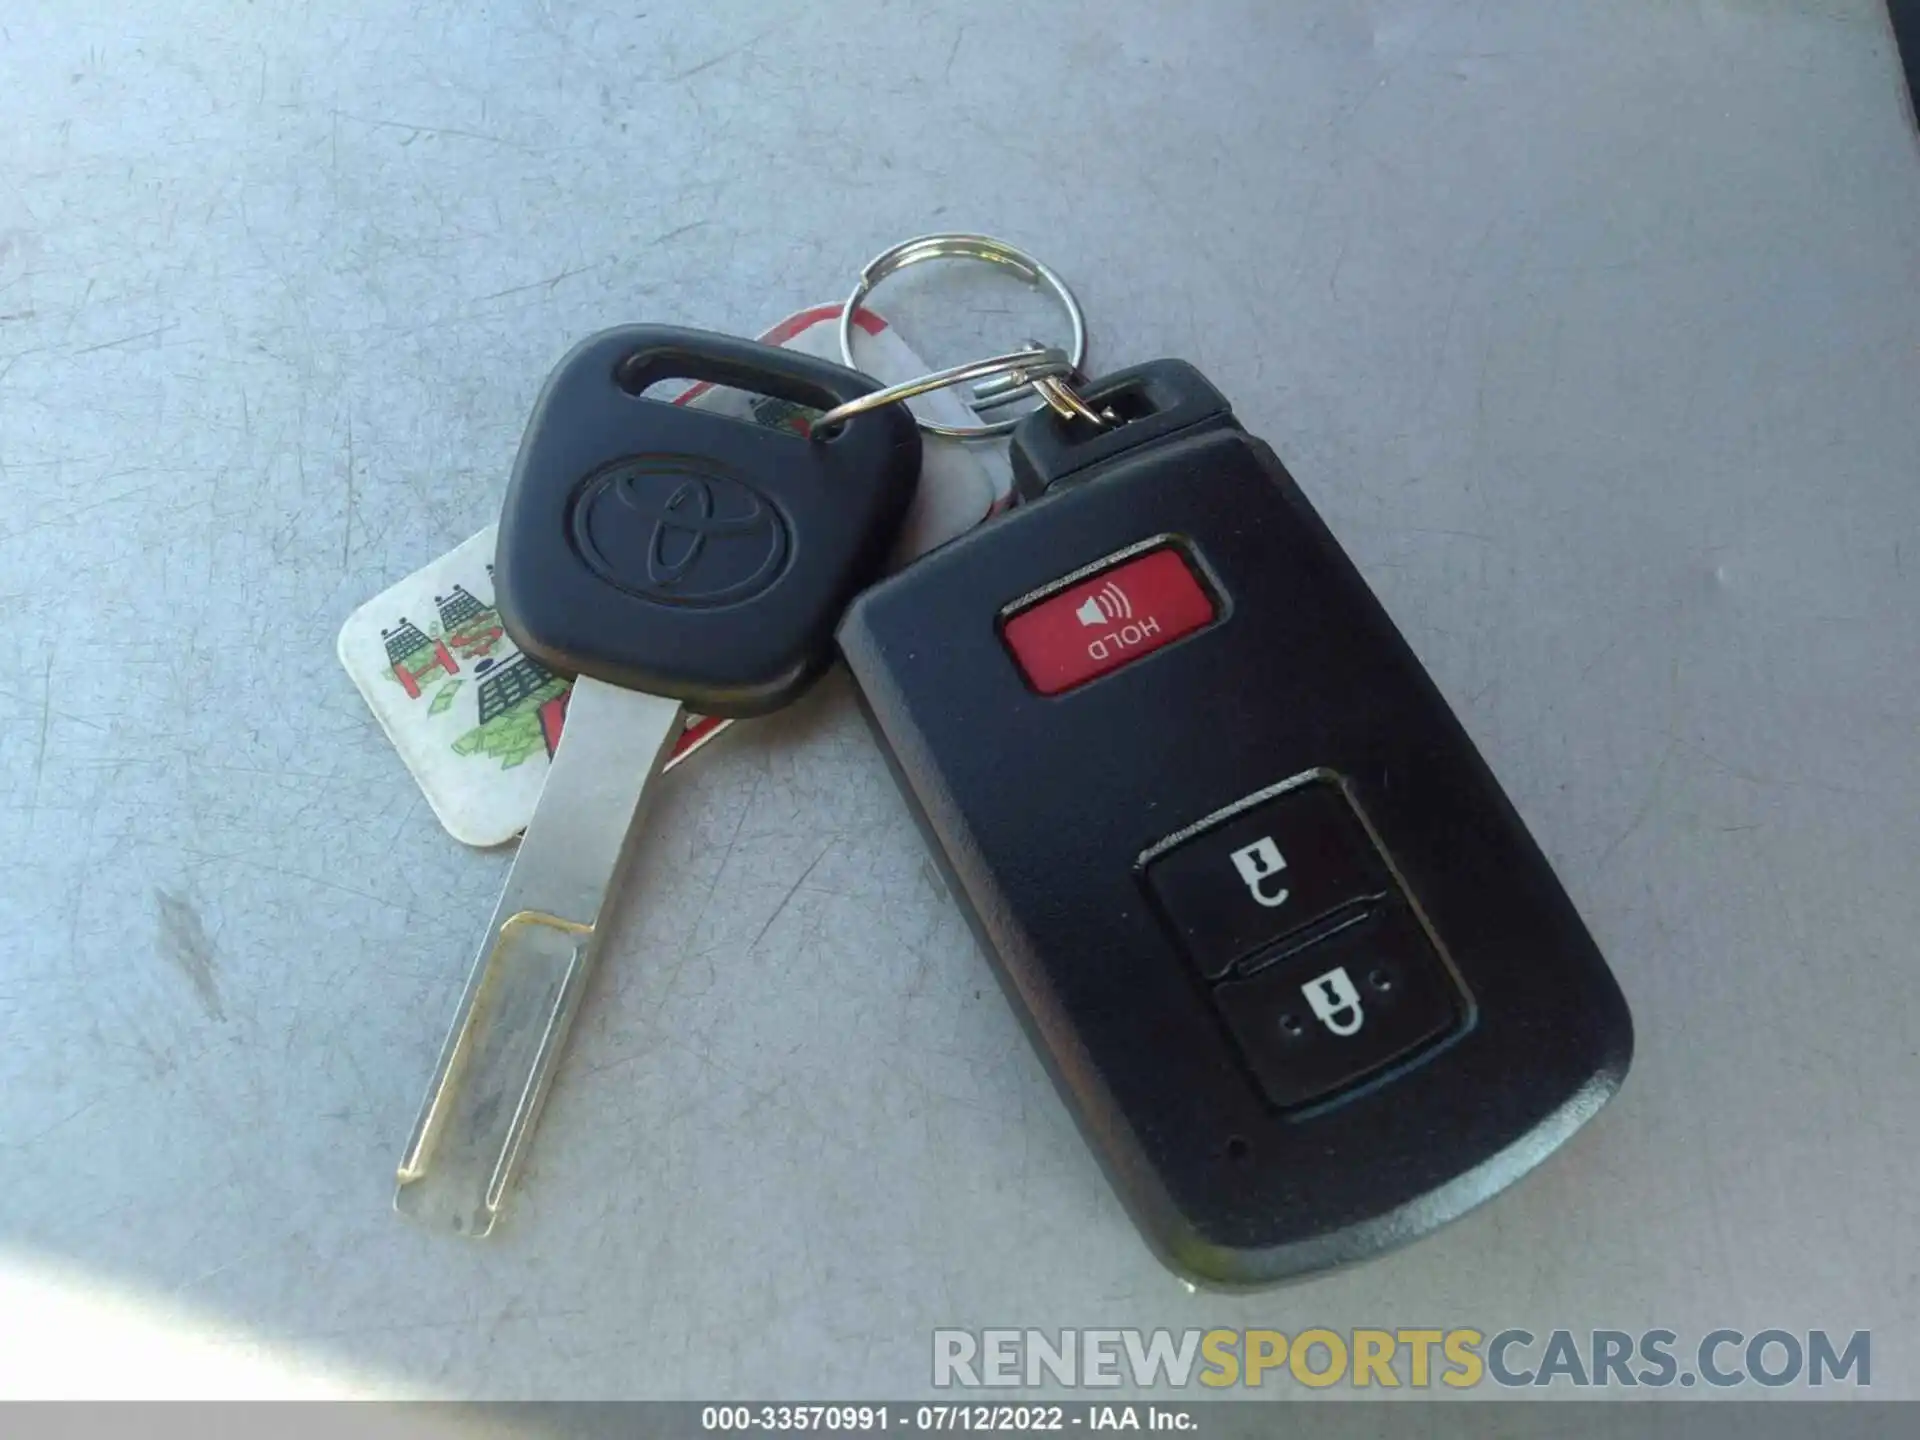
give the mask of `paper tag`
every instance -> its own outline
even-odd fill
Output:
[[[337,637],[338,656],[449,834],[470,846],[498,846],[519,834],[530,820],[564,724],[571,685],[514,646],[494,610],[493,565],[496,527],[490,526],[357,609]],[[1011,468],[1003,454],[928,435],[925,439],[920,483],[893,559],[895,567],[962,534],[1001,507],[1011,488]],[[700,384],[674,401],[778,426],[802,423],[811,413],[782,401]],[[760,337],[763,342],[838,361],[838,305],[800,311]],[[867,338],[862,357],[883,374],[904,376],[928,369],[881,317],[864,310],[855,319]],[[909,402],[916,414],[939,423],[969,424],[974,418],[954,394],[938,391]],[[720,730],[725,722],[693,715],[671,763],[678,763]]]

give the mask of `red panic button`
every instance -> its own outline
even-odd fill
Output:
[[[1003,636],[1030,684],[1043,695],[1058,694],[1139,659],[1178,638],[1212,622],[1216,609],[1178,550],[1168,546],[1126,561],[1047,598],[1004,623]]]

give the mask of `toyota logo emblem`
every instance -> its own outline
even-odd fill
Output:
[[[791,551],[786,521],[774,504],[750,484],[728,473],[703,468],[694,456],[671,456],[619,461],[588,480],[576,500],[572,528],[581,556],[600,577],[616,587],[649,600],[680,605],[713,606],[747,601],[767,589],[783,571]]]

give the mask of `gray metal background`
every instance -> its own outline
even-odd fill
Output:
[[[1920,931],[1920,155],[1876,1],[1099,3],[604,3],[357,0],[301,7],[222,0],[15,0],[0,15],[0,1193],[0,1268],[107,1288],[221,1336],[409,1390],[520,1396],[911,1393],[925,1386],[934,1325],[1874,1326],[1877,1391],[1916,1394],[1916,938]],[[869,252],[943,225],[988,229],[1031,244],[1082,288],[1102,365],[1176,353],[1200,363],[1287,459],[1460,710],[1589,919],[1637,1011],[1640,1056],[1621,1099],[1542,1173],[1449,1231],[1371,1267],[1262,1297],[1189,1296],[1147,1259],[923,858],[844,682],[724,742],[672,780],[503,1236],[482,1246],[419,1234],[389,1214],[391,1173],[506,862],[443,836],[332,656],[333,633],[352,606],[490,519],[535,387],[569,342],[609,322],[656,318],[752,332],[797,305],[836,296]]]

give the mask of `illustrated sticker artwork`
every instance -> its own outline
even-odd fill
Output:
[[[360,608],[340,632],[339,656],[446,827],[469,845],[499,845],[519,832],[544,780],[545,764],[561,734],[571,684],[516,648],[493,606],[492,576],[495,531],[490,527]]]

